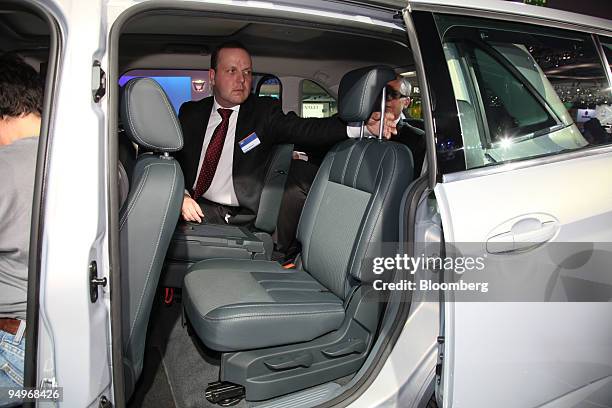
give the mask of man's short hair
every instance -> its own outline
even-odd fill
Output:
[[[18,117],[29,114],[42,114],[43,98],[43,82],[36,70],[17,55],[13,53],[0,54],[0,118],[9,117]]]
[[[244,45],[237,41],[229,41],[221,44],[214,49],[211,55],[211,59],[210,68],[216,70],[218,62],[218,56],[219,52],[223,49],[241,49],[245,51],[250,55],[249,51]]]

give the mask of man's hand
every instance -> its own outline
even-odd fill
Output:
[[[183,200],[181,212],[182,216],[185,221],[189,221],[201,223],[204,215],[200,207],[195,200],[190,197],[189,195],[185,194]]]
[[[394,118],[392,112],[386,112],[384,118],[383,137],[388,140],[397,134],[397,130]],[[373,134],[377,136],[379,135],[379,131],[381,116],[380,112],[373,112],[366,124],[367,129]]]

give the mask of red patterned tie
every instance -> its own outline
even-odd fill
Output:
[[[229,119],[233,111],[234,110],[219,108],[217,110],[223,120],[215,129],[206,151],[200,172],[197,181],[194,193],[194,199],[199,198],[203,193],[207,191],[211,184],[215,174],[223,148],[229,124]]]

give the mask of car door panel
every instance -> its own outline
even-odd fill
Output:
[[[575,114],[563,110],[588,103],[609,105],[609,87],[591,36],[582,32],[552,29],[533,18],[530,24],[517,24],[518,18],[471,9],[414,3],[410,14],[420,46],[431,102],[432,135],[436,146],[437,170],[434,190],[441,217],[447,256],[484,257],[485,271],[458,274],[445,270],[444,282],[486,282],[489,288],[487,293],[444,292],[439,368],[438,401],[445,407],[517,407],[558,406],[569,401],[578,401],[580,406],[606,406],[612,399],[612,337],[612,278],[608,272],[612,251],[612,187],[608,181],[612,163],[611,138],[592,139]],[[581,85],[572,87],[553,69],[592,57],[596,87],[582,97]],[[567,51],[557,59],[551,51],[581,50],[573,55]],[[575,74],[579,85],[585,83],[584,75]],[[448,82],[452,82],[452,105],[448,93]]]

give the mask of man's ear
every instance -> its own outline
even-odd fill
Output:
[[[214,86],[215,84],[215,77],[216,73],[214,69],[212,68],[210,69],[209,70],[209,74],[210,86]]]
[[[410,107],[412,101],[410,97],[407,97],[403,103],[404,105],[403,104],[403,109],[408,109],[406,108]]]

